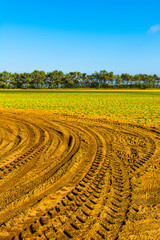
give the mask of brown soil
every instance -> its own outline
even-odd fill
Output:
[[[147,126],[81,117],[63,116],[40,112],[16,110],[14,111],[0,110],[0,239],[72,239],[85,239],[89,240],[104,239],[149,239],[160,239],[160,126]]]

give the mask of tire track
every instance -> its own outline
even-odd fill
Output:
[[[132,203],[135,185],[132,180],[148,173],[151,165],[155,163],[155,159],[159,160],[159,128],[155,128],[138,125],[100,120],[67,116],[50,115],[47,119],[39,114],[24,115],[20,114],[13,117],[16,121],[14,123],[12,113],[4,113],[4,119],[12,123],[9,129],[2,121],[0,129],[3,136],[7,133],[12,144],[8,143],[8,148],[1,154],[4,160],[0,169],[1,173],[0,194],[1,198],[0,205],[0,229],[3,236],[9,239],[95,239],[119,239],[125,228],[127,222],[130,218],[133,207]],[[7,144],[3,137],[0,141],[0,150]],[[16,158],[16,152],[20,151],[20,156]],[[8,156],[13,156],[9,162]],[[17,132],[14,137],[13,132]],[[31,211],[34,213],[32,217]]]

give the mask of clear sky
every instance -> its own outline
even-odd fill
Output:
[[[61,70],[65,73],[72,71],[77,71],[91,73],[102,70],[112,71],[117,74],[124,72],[132,74],[140,73],[155,74],[160,75],[160,0],[103,0],[81,0],[77,1],[65,0],[9,0],[2,0],[0,3],[1,14],[0,12],[0,72],[5,70],[11,72],[31,72],[34,70],[43,70],[46,72],[56,70]]]

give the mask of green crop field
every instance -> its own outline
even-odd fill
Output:
[[[29,109],[51,111],[58,114],[85,115],[96,117],[113,118],[111,119],[119,120],[119,119],[133,122],[142,123],[160,123],[160,91],[148,90],[122,91],[124,90],[107,91],[109,90],[63,90],[57,89],[59,90],[0,90],[0,109]]]

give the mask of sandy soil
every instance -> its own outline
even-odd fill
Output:
[[[64,116],[41,112],[17,110],[11,111],[1,109],[0,114],[0,239],[78,239],[94,240],[99,239],[144,239],[160,239],[160,126],[147,126],[82,117]]]

